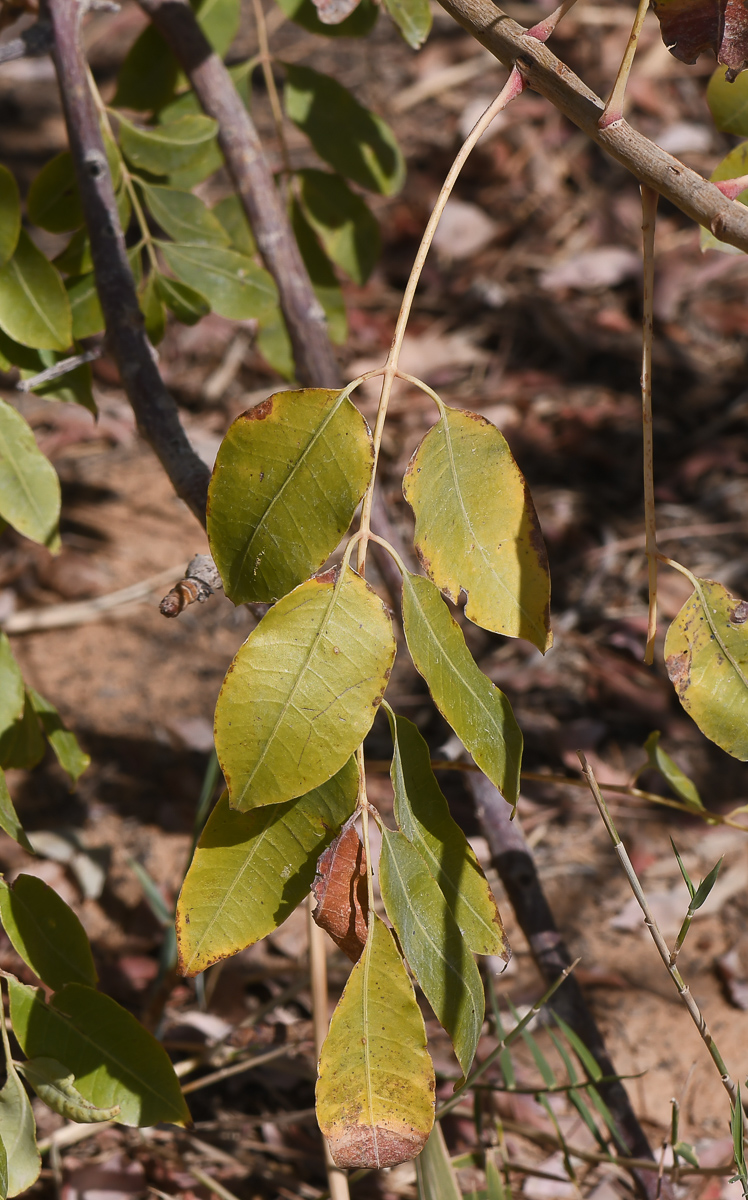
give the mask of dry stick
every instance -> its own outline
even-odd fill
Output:
[[[668,199],[693,220],[706,227],[721,240],[748,252],[748,210],[745,206],[728,200],[716,185],[706,180],[631,128],[623,119],[602,130],[598,124],[605,107],[601,99],[540,41],[530,37],[491,0],[439,0],[442,7],[507,67],[517,66],[527,84],[542,95],[638,179]]]
[[[307,900],[307,916],[314,1033],[316,1054],[318,1059],[328,1030],[328,1001],[326,956],[327,946],[326,935],[313,919],[313,899],[310,893]],[[324,1157],[331,1200],[348,1200],[349,1192],[347,1174],[334,1165],[326,1138],[323,1137]]]
[[[582,769],[603,821],[635,897],[644,915],[644,920],[662,960],[718,1071],[723,1085],[734,1109],[738,1096],[737,1087],[728,1072],[721,1055],[710,1033],[703,1016],[675,964],[671,959],[671,954],[652,913],[640,882],[613,822],[592,771],[583,752],[577,751]]]
[[[645,551],[647,556],[649,589],[647,638],[644,659],[645,664],[650,665],[654,662],[654,645],[657,622],[657,553],[653,439],[652,393],[653,300],[654,286],[654,244],[658,193],[649,187],[641,186],[643,250],[643,307],[641,388],[642,400],[644,499],[645,521]]]
[[[639,0],[638,7],[627,44],[613,88],[600,121],[601,128],[606,128],[623,117],[623,107],[626,88],[633,63],[639,39],[646,15],[649,8],[649,0]]]
[[[141,433],[157,454],[179,497],[185,501],[200,522],[204,523],[209,469],[193,450],[180,423],[176,404],[161,380],[146,333],[128,260],[95,104],[88,81],[86,65],[80,41],[81,5],[74,0],[45,0],[54,35],[53,58],[58,78],[69,142],[90,242],[97,290],[106,323],[107,344],[115,360]]]
[[[298,378],[302,383],[322,387],[339,387],[338,366],[329,340],[323,311],[315,295],[279,196],[256,129],[221,59],[212,49],[186,0],[140,0],[141,5],[170,46],[186,72],[204,111],[218,121],[218,139],[229,172],[244,207],[263,259],[278,288],[280,303],[291,340]]]

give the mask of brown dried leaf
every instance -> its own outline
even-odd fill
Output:
[[[368,903],[365,850],[353,823],[349,822],[321,856],[318,863],[317,874],[312,888],[317,904],[313,914],[315,922],[325,930],[352,962],[358,962],[366,942],[368,922]]]
[[[748,12],[743,0],[653,0],[653,8],[659,20],[663,42],[676,58],[685,63],[694,63],[703,51],[713,50],[718,62],[728,67],[727,78],[732,81],[748,64]]]

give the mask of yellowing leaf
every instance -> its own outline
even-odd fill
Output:
[[[415,547],[425,570],[440,589],[456,603],[462,588],[467,593],[466,616],[478,625],[504,635],[527,638],[544,653],[552,643],[549,622],[550,582],[546,552],[533,503],[522,475],[501,432],[486,419],[468,411],[446,408],[440,419],[425,436],[411,460],[403,482],[404,493],[416,516]]]
[[[450,1035],[461,1069],[466,1077],[473,1061],[484,1017],[484,992],[477,966],[442,892],[418,851],[401,832],[383,828],[380,867],[380,882],[382,898],[408,963],[440,1023]]]
[[[462,632],[449,611],[436,586],[427,579],[406,572],[403,579],[403,615],[406,640],[416,669],[425,679],[435,703],[482,770],[511,804],[516,802],[519,791],[519,776],[522,752],[522,736],[508,700],[479,669],[466,646]]]
[[[748,602],[732,597],[720,583],[697,578],[695,589],[670,626],[665,640],[665,657],[667,669],[682,705],[707,737],[739,760],[748,761]]]
[[[378,917],[373,916],[365,951],[354,968],[331,1020],[330,1030],[321,1051],[316,1096],[318,1123],[330,1146],[334,1161],[340,1168],[386,1168],[414,1158],[424,1146],[433,1125],[435,1080],[432,1063],[427,1052],[425,1026],[409,979],[391,934]]]
[[[395,745],[391,773],[394,795],[394,814],[400,829],[419,852],[442,891],[469,947],[478,953],[509,958],[509,952],[500,915],[492,892],[473,850],[459,825],[455,822],[431,768],[429,748],[415,725],[404,717],[393,715],[388,707],[388,716]]]
[[[335,776],[308,794],[282,805],[271,805],[242,814],[230,808],[227,794],[222,795],[204,828],[180,894],[177,909],[177,938],[181,973],[194,976],[213,963],[251,945],[278,927],[304,898],[314,881],[317,859],[355,808],[358,786],[358,770],[352,758]]]
[[[396,650],[391,621],[381,600],[350,567],[342,577],[337,568],[307,581],[271,608],[238,652],[229,669],[218,698],[215,723],[216,750],[234,808],[244,811],[264,805],[281,803],[314,789],[338,772],[368,732],[387,685]]]
[[[230,599],[237,604],[252,601],[269,602],[283,596],[319,569],[340,541],[369,482],[373,463],[373,444],[366,422],[351,401],[332,388],[279,392],[234,420],[219,449],[209,491],[208,534],[212,553]]]

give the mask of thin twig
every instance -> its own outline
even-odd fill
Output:
[[[39,20],[21,33],[19,37],[12,39],[0,47],[0,64],[26,57],[36,57],[45,55],[52,49],[53,41],[53,33],[51,24],[46,20]]]
[[[184,1095],[192,1093],[231,1077],[247,1072],[269,1062],[288,1055],[293,1050],[298,1049],[298,1046],[283,1045],[256,1057],[232,1064],[184,1085],[182,1091]]]
[[[18,635],[43,630],[75,626],[93,621],[124,606],[144,600],[155,591],[159,590],[179,572],[180,568],[176,567],[161,572],[138,583],[111,593],[88,600],[23,610],[12,614],[2,623],[2,630],[8,635]]]
[[[647,638],[644,659],[645,664],[650,665],[654,662],[654,646],[657,622],[657,548],[654,473],[652,391],[653,304],[654,300],[654,243],[657,206],[659,198],[657,192],[646,186],[641,187],[643,250],[643,304],[641,385],[642,405],[645,534],[645,549],[647,557],[649,590]]]
[[[79,354],[73,355],[59,361],[52,366],[26,379],[19,380],[15,385],[17,391],[29,392],[40,386],[63,376],[71,372],[81,366],[96,360],[102,355],[102,347],[98,346]]]
[[[606,128],[623,117],[623,108],[626,89],[644,21],[649,8],[649,0],[639,0],[637,10],[628,41],[611,93],[600,121],[601,128]]]

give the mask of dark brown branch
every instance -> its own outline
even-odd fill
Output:
[[[191,447],[179,420],[176,404],[162,382],[144,326],[127,257],[94,99],[91,91],[79,35],[82,8],[76,0],[47,0],[47,9],[54,33],[53,57],[57,73],[73,161],[91,247],[97,289],[106,324],[108,346],[116,362],[140,431],[155,451],[180,498],[184,500],[200,522],[204,525],[209,470]]]
[[[603,102],[563,63],[543,43],[531,37],[490,0],[440,0],[441,6],[508,68],[517,65],[528,85],[546,98],[586,134],[632,173],[638,180],[669,200],[693,220],[709,229],[719,239],[748,252],[748,207],[727,199],[718,188],[630,127],[625,120],[616,121],[606,129],[600,129],[598,122],[604,108]]]
[[[172,49],[186,72],[205,112],[218,121],[218,138],[228,169],[245,209],[263,259],[278,288],[280,303],[291,341],[299,380],[307,386],[339,387],[339,371],[328,336],[324,314],[314,292],[264,154],[257,131],[221,59],[211,48],[186,0],[140,0],[141,5]]]
[[[537,873],[532,856],[517,821],[510,821],[511,808],[493,785],[481,773],[474,773],[469,780],[482,830],[488,841],[493,865],[498,873],[521,928],[528,941],[534,959],[546,983],[551,984],[571,962],[572,958],[556,925]],[[608,1106],[631,1156],[653,1160],[653,1173],[639,1171],[634,1173],[640,1192],[651,1200],[657,1195],[657,1173],[651,1148],[634,1112],[623,1084],[615,1080],[596,1083],[597,1090]],[[548,1005],[576,1032],[595,1058],[604,1076],[614,1076],[616,1072],[607,1052],[603,1038],[575,976],[571,975],[564,981]]]
[[[49,22],[41,20],[30,26],[17,37],[0,46],[0,64],[26,57],[32,57],[43,56],[51,50],[53,42],[53,35],[52,28]]]

